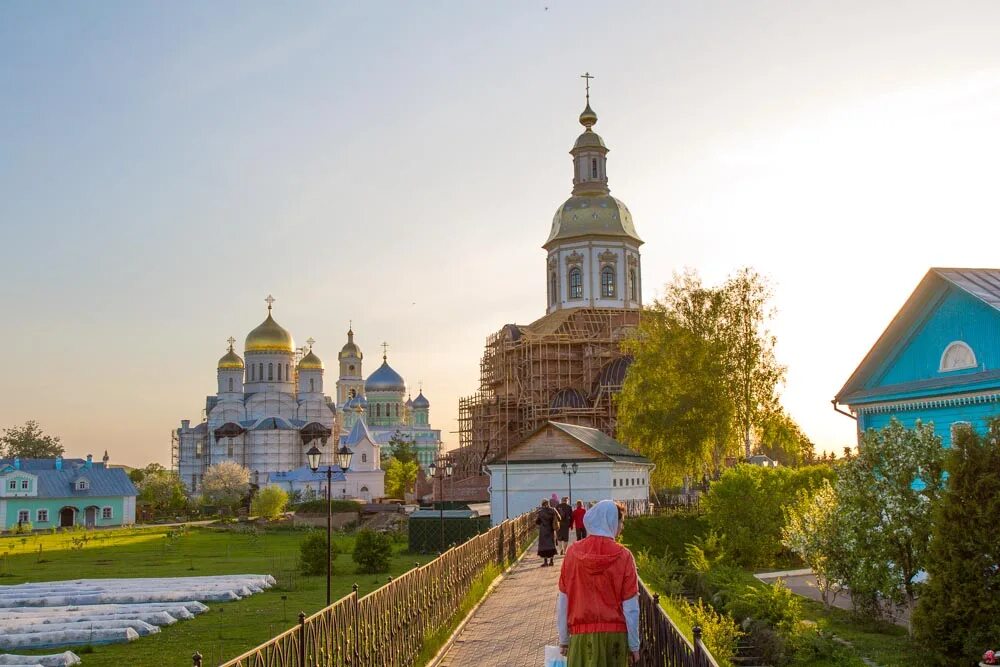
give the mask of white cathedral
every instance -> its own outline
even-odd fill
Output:
[[[223,461],[235,461],[250,471],[252,484],[280,484],[290,491],[325,492],[325,466],[336,465],[336,448],[346,445],[355,455],[346,474],[337,476],[332,495],[369,500],[384,496],[384,473],[381,464],[401,441],[409,442],[425,469],[437,456],[441,445],[440,430],[430,428],[429,402],[421,391],[415,399],[404,399],[408,391],[403,377],[389,365],[384,351],[382,365],[365,380],[362,371],[363,353],[354,340],[353,328],[338,356],[339,368],[335,399],[324,393],[324,364],[313,350],[311,338],[308,347],[297,349],[290,333],[272,319],[272,298],[268,296],[268,317],[246,337],[243,359],[234,350],[235,339],[230,338],[228,352],[217,362],[218,394],[206,396],[205,419],[195,426],[185,419],[176,433],[177,443],[176,462],[181,479],[190,491],[197,494],[206,468]],[[315,444],[324,453],[319,474],[308,470],[306,452]]]

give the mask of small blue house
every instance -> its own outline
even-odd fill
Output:
[[[95,463],[89,454],[86,459],[0,459],[0,532],[14,530],[29,525],[35,530],[74,526],[97,527],[129,525],[135,522],[135,505],[137,490],[123,469],[108,467],[105,453],[105,462]]]
[[[834,407],[845,404],[857,419],[859,434],[871,428],[881,429],[893,416],[909,428],[917,421],[931,422],[946,447],[951,445],[952,425],[966,422],[982,433],[989,417],[1000,416],[1000,269],[931,268],[835,398]]]

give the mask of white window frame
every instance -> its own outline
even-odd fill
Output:
[[[113,511],[112,507],[108,506],[103,506],[101,513],[101,519],[106,520],[113,519]]]
[[[36,512],[36,522],[48,522],[48,509],[37,509]]]
[[[18,523],[30,523],[30,510],[18,510]]]
[[[76,484],[76,490],[89,490],[89,484],[87,480],[81,479]]]
[[[30,490],[30,481],[27,479],[22,479],[21,482],[21,490]]]
[[[966,343],[960,340],[956,340],[948,344],[942,353],[939,364],[939,372],[948,372],[976,368],[978,364],[976,356],[972,348]],[[972,360],[970,364],[945,368],[945,361],[949,353],[954,349],[959,349],[962,348],[967,350]]]
[[[16,491],[17,489],[17,479],[13,479],[8,482],[8,489]]]

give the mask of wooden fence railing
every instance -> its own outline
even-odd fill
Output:
[[[659,595],[649,591],[640,580],[639,590],[640,610],[640,636],[642,648],[640,666],[645,667],[719,667],[717,662],[705,646],[701,638],[701,629],[696,626],[693,630],[693,643],[688,640],[659,604]]]
[[[476,579],[493,563],[505,569],[535,537],[534,513],[529,513],[503,523],[449,550],[424,566],[412,569],[379,589],[359,598],[356,585],[352,593],[310,616],[300,613],[298,624],[263,644],[225,663],[220,667],[411,667],[420,652],[424,637],[447,624]],[[196,653],[193,659],[194,667],[202,667],[202,656]]]

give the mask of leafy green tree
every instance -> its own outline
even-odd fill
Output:
[[[150,507],[155,514],[162,516],[183,510],[187,504],[187,499],[184,486],[177,473],[166,469],[158,463],[151,463],[144,468],[133,470],[132,473],[140,473],[138,483],[134,482],[139,492],[137,500]]]
[[[412,492],[419,472],[419,465],[414,461],[403,461],[393,458],[386,467],[385,476],[385,487],[387,495],[392,498],[404,499],[406,494]]]
[[[234,461],[223,461],[207,468],[204,474],[202,482],[202,494],[207,503],[233,509],[247,494],[249,489],[249,470]]]
[[[725,385],[725,357],[720,329],[722,325],[722,298],[717,291],[703,287],[697,275],[689,272],[675,277],[663,299],[646,308],[637,331],[623,343],[623,350],[634,357],[617,403],[620,437],[655,462],[653,483],[662,486],[676,483],[688,472],[700,474],[705,466],[720,467],[730,440],[733,406]]]
[[[370,574],[388,572],[390,561],[392,553],[392,541],[390,536],[367,529],[363,529],[357,533],[353,557],[358,566],[358,573]]]
[[[397,430],[389,441],[387,449],[391,450],[393,458],[404,463],[417,462],[417,455],[414,449],[412,440],[408,439]]]
[[[986,648],[996,648],[1000,637],[1000,544],[997,533],[1000,507],[1000,420],[994,419],[989,424],[988,432],[982,437],[967,425],[955,427],[952,447],[946,457],[947,485],[934,515],[933,529],[926,562],[929,579],[920,596],[913,623],[917,637],[942,656],[942,663],[956,666],[974,664]]]
[[[3,429],[3,434],[0,438],[0,456],[8,458],[54,458],[65,453],[59,437],[44,434],[36,420],[27,420],[23,426]]]
[[[709,525],[723,536],[724,548],[734,561],[746,567],[763,567],[772,565],[783,550],[782,531],[785,526],[787,511],[795,505],[803,492],[812,495],[824,481],[834,478],[834,472],[828,466],[815,466],[799,468],[778,467],[774,468],[742,464],[726,471],[718,481],[712,484],[702,503]]]
[[[824,479],[816,492],[800,491],[796,504],[788,509],[787,522],[782,532],[782,541],[785,546],[800,557],[816,576],[818,588],[825,607],[830,607],[843,587],[844,571],[843,564],[850,562],[845,550],[836,491],[828,479]]]
[[[836,488],[845,543],[852,560],[847,581],[855,601],[887,599],[913,612],[918,590],[917,575],[926,568],[933,512],[941,493],[945,452],[931,425],[917,422],[913,429],[906,428],[895,418],[881,430],[870,430],[864,434],[856,457],[839,465]]]
[[[778,404],[763,417],[757,432],[758,438],[757,452],[765,455],[786,466],[795,466],[812,463],[814,456],[814,445],[791,416]]]
[[[262,489],[255,494],[251,502],[251,514],[268,519],[274,519],[281,515],[289,501],[289,496],[283,489],[277,486],[271,485]]]
[[[726,325],[723,329],[727,353],[727,382],[734,406],[736,430],[743,439],[746,459],[751,456],[753,435],[777,403],[777,386],[784,380],[785,368],[777,363],[774,353],[776,339],[766,327],[767,320],[774,315],[768,304],[773,295],[768,281],[753,269],[743,268],[727,280],[722,289]]]
[[[307,533],[305,538],[300,544],[300,556],[299,563],[301,572],[306,575],[325,575],[327,568],[327,536],[324,531],[312,530]],[[334,561],[339,552],[337,544],[334,540],[331,544],[331,557]]]

